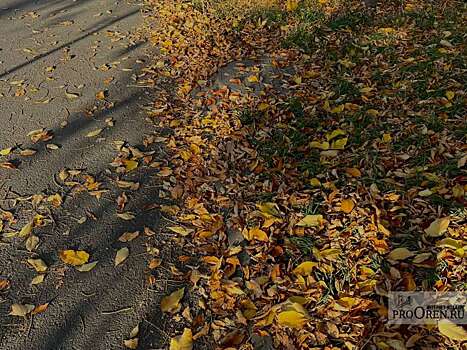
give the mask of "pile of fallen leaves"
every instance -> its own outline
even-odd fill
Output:
[[[390,1],[371,13],[358,3],[331,1],[302,1],[270,2],[236,11],[220,11],[222,2],[158,0],[149,2],[154,14],[148,18],[159,25],[151,33],[154,44],[160,46],[160,55],[152,68],[159,80],[176,89],[163,91],[149,114],[157,127],[172,130],[166,145],[171,155],[169,165],[163,169],[164,189],[174,204],[163,209],[175,221],[166,230],[178,235],[177,241],[192,251],[193,256],[180,259],[190,268],[190,295],[199,297],[200,312],[181,336],[172,340],[171,349],[190,349],[196,340],[208,336],[218,348],[267,349],[353,349],[460,348],[467,335],[463,328],[454,324],[397,326],[388,324],[387,296],[390,291],[438,290],[443,291],[465,291],[465,276],[467,157],[465,111],[465,32],[462,2]],[[164,312],[179,313],[186,290],[181,289],[168,296],[161,305]]]

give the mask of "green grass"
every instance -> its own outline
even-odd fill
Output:
[[[286,48],[290,48],[294,47],[299,49],[306,53],[312,52],[315,47],[314,39],[315,37],[314,33],[309,31],[309,29],[305,26],[299,26],[291,31],[287,37],[283,40],[282,45]]]

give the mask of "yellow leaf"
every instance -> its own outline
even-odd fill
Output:
[[[34,225],[33,222],[31,222],[22,227],[22,229],[20,231],[18,236],[21,237],[25,237],[31,234],[32,230]]]
[[[258,83],[259,81],[259,80],[258,76],[254,75],[252,75],[248,77],[247,80],[250,83]]]
[[[43,282],[45,278],[45,274],[40,274],[36,276],[32,279],[31,284],[32,285],[37,285]]]
[[[97,265],[98,261],[94,261],[94,262],[84,264],[80,266],[77,266],[76,269],[77,270],[81,272],[88,272],[90,271]]]
[[[454,249],[454,250],[459,249],[463,247],[463,243],[461,241],[452,239],[453,238],[445,238],[437,242],[436,243],[437,248],[438,247]]]
[[[328,150],[330,146],[329,143],[330,142],[325,141],[321,142],[317,141],[313,141],[308,145],[312,148],[316,148],[324,150]]]
[[[412,261],[415,264],[419,264],[431,258],[432,256],[432,254],[430,253],[422,253],[415,256]]]
[[[351,213],[355,206],[355,204],[353,200],[351,199],[343,199],[341,203],[341,211],[348,214],[349,213]]]
[[[43,260],[41,259],[28,259],[27,261],[37,272],[42,273],[46,271],[47,270],[47,266]]]
[[[167,312],[174,313],[179,311],[181,306],[180,307],[180,302],[184,295],[185,289],[186,288],[182,288],[175,291],[169,295],[162,298],[161,303],[161,309],[163,312]]]
[[[2,156],[6,156],[10,154],[13,149],[13,147],[9,147],[11,148],[8,148],[0,150],[0,155]]]
[[[256,227],[249,230],[249,232],[248,237],[249,235],[249,240],[251,240],[256,239],[256,240],[265,242],[269,241],[269,237],[268,237],[267,233],[260,229]]]
[[[299,1],[297,0],[287,0],[286,5],[286,7],[287,11],[291,12],[295,11],[298,7]]]
[[[459,326],[447,319],[443,319],[443,320],[438,321],[438,329],[440,333],[449,338],[453,340],[460,341],[466,341],[467,339],[467,333],[464,328],[461,327],[463,326]]]
[[[256,204],[256,206],[261,212],[265,217],[271,217],[271,216],[275,217],[279,217],[280,215],[279,209],[276,203],[267,202],[266,203]]]
[[[310,185],[314,187],[319,187],[321,184],[320,180],[316,178],[312,178],[311,180],[310,178]]]
[[[99,129],[97,129],[86,134],[86,137],[90,138],[93,137],[97,136],[105,129],[101,128]]]
[[[330,141],[335,138],[339,136],[345,136],[346,134],[347,133],[343,130],[341,129],[337,129],[331,132],[326,134],[326,137],[327,141]]]
[[[183,236],[187,236],[195,230],[187,228],[180,226],[169,226],[171,227],[166,227],[170,230]]]
[[[331,110],[331,113],[342,113],[344,111],[345,107],[345,106],[346,105],[343,104],[339,105],[335,107]]]
[[[81,251],[81,250],[77,251],[73,250],[64,250],[59,253],[59,256],[62,261],[67,264],[75,266],[79,266],[84,264],[87,263],[87,262],[89,258],[89,254],[85,251]]]
[[[24,317],[25,316],[34,310],[34,305],[28,304],[23,305],[21,304],[16,304],[16,303],[11,305],[11,310],[9,314],[9,315],[16,316]]]
[[[425,233],[430,237],[438,237],[442,236],[447,229],[450,223],[450,218],[448,217],[445,217],[434,220],[426,230],[425,228]]]
[[[185,328],[183,334],[180,336],[172,338],[170,342],[170,346],[169,350],[192,350],[193,348],[193,337],[191,329]]]
[[[387,255],[387,257],[388,259],[393,260],[404,260],[414,255],[414,253],[410,251],[406,248],[397,248],[393,250]]]
[[[117,251],[114,262],[114,265],[117,266],[124,262],[128,257],[129,255],[129,250],[127,247],[123,247]]]
[[[260,103],[258,106],[258,110],[260,111],[264,111],[268,109],[269,108],[269,104],[262,102],[264,103]]]
[[[336,140],[332,142],[331,149],[337,150],[341,150],[345,149],[346,143],[347,145],[348,138],[343,138]]]
[[[293,310],[288,310],[290,311],[286,311],[280,312],[277,316],[277,320],[279,325],[288,327],[293,328],[303,328],[305,324],[306,324],[308,320],[305,315],[297,311]]]
[[[53,206],[57,208],[61,206],[62,202],[62,197],[57,192],[57,194],[49,196],[47,199],[47,202],[50,202]]]
[[[391,134],[387,133],[384,133],[382,139],[384,143],[390,143],[392,141],[392,137]]]
[[[455,96],[455,92],[451,91],[446,91],[446,94],[445,94],[448,100],[452,100]]]
[[[303,276],[307,276],[311,275],[313,268],[318,267],[318,263],[309,261],[305,261],[297,266],[293,271],[294,274],[302,275]]]
[[[126,172],[129,172],[137,168],[138,166],[138,162],[133,160],[123,160],[123,163],[125,167]]]
[[[323,258],[330,260],[336,260],[339,255],[341,254],[341,250],[337,248],[328,248],[330,249],[326,249],[319,252],[319,255]]]
[[[307,215],[297,223],[297,226],[306,227],[313,227],[320,226],[321,224],[324,220],[322,215],[320,214],[316,214],[314,215]]]

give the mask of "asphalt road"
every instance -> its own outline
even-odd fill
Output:
[[[138,215],[131,223],[115,218],[115,199],[119,192],[112,189],[99,200],[91,196],[71,196],[57,184],[56,177],[61,169],[82,169],[99,180],[112,177],[109,164],[116,153],[113,141],[124,141],[139,146],[145,133],[149,132],[141,107],[150,101],[151,90],[135,86],[151,50],[135,33],[143,22],[139,4],[112,0],[1,0],[0,8],[0,149],[15,147],[36,149],[37,153],[30,157],[8,156],[18,169],[0,169],[0,207],[14,212],[19,230],[36,210],[28,201],[16,208],[9,208],[13,198],[42,194],[62,193],[64,204],[52,213],[53,223],[34,232],[41,240],[36,252],[27,252],[21,239],[0,239],[0,277],[11,281],[10,289],[0,292],[0,350],[101,349],[122,349],[122,343],[136,324],[140,326],[140,349],[155,349],[167,343],[171,320],[157,313],[160,297],[178,286],[177,281],[171,281],[161,272],[155,276],[158,282],[150,289],[145,282],[148,258],[146,252],[149,246],[160,246],[162,261],[172,261],[171,246],[158,237],[141,237],[125,245],[130,248],[130,256],[124,264],[115,268],[113,261],[116,250],[123,246],[116,239],[124,232],[149,227],[157,231],[159,216],[155,211]],[[100,262],[90,273],[80,273],[60,262],[57,252],[63,249],[83,249],[91,254],[91,260]],[[136,212],[145,205],[157,202],[157,189],[150,187],[129,195],[129,210]],[[8,315],[12,303],[41,305],[49,302],[46,312],[25,318]],[[36,286],[29,284],[36,273],[25,261],[29,258],[42,258],[49,267],[44,282]],[[42,127],[54,136],[47,142],[33,143],[27,134]],[[105,129],[96,137],[85,137],[95,129]],[[138,174],[135,180],[142,182],[151,174]],[[105,90],[105,99],[97,94]]]

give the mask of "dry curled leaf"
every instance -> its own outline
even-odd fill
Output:
[[[169,295],[162,298],[161,303],[161,310],[164,312],[175,313],[179,311],[181,307],[180,302],[183,297],[185,292],[185,288],[182,288],[175,291]]]
[[[16,303],[11,305],[11,310],[9,314],[9,315],[14,316],[24,317],[33,311],[35,307],[34,305],[28,304],[22,305],[24,304],[16,304]]]
[[[117,251],[115,258],[114,265],[117,266],[124,262],[128,257],[129,255],[129,250],[127,247],[123,247]]]
[[[126,232],[121,235],[118,239],[121,242],[129,242],[133,240],[139,236],[139,231],[134,231],[136,232]]]
[[[39,273],[43,273],[46,272],[48,267],[42,259],[33,259],[31,258],[26,261]]]

